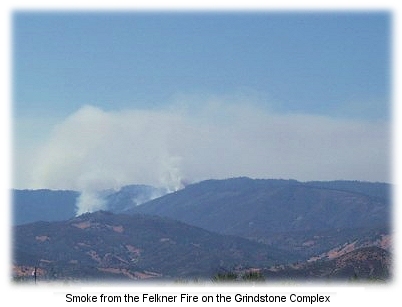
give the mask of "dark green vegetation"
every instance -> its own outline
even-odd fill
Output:
[[[105,200],[107,204],[108,211],[115,213],[121,213],[131,208],[167,194],[167,190],[162,188],[156,188],[151,186],[145,185],[130,185],[122,187],[119,191],[109,193],[105,196]]]
[[[360,281],[385,282],[391,278],[390,272],[392,259],[390,253],[384,249],[374,246],[357,249],[331,260],[323,260],[311,262],[295,263],[284,265],[273,266],[269,268],[258,269],[223,271],[216,274],[213,278],[213,282],[248,282],[279,281],[339,281],[356,282]]]
[[[263,274],[270,280],[284,279],[303,280],[328,280],[367,281],[386,281],[391,278],[390,271],[392,263],[391,254],[387,251],[381,248],[374,246],[357,249],[331,260],[311,262],[274,267],[263,270]]]
[[[274,248],[238,237],[220,235],[186,224],[164,218],[140,215],[128,216],[99,211],[95,213],[85,214],[65,222],[40,222],[14,227],[14,263],[31,267],[37,266],[41,268],[43,279],[91,279],[110,278],[141,279],[148,278],[169,279],[193,277],[209,278],[220,269],[229,269],[240,265],[264,267],[280,263],[284,254]]]
[[[26,220],[27,213],[32,222],[42,220],[52,221],[56,216],[59,221],[34,223],[16,226],[13,230],[14,249],[13,260],[15,279],[31,278],[31,272],[36,266],[39,279],[75,280],[123,279],[186,280],[200,279],[214,281],[266,281],[286,279],[361,280],[372,280],[381,281],[390,279],[391,257],[391,186],[387,184],[350,181],[312,182],[303,183],[293,180],[255,180],[247,178],[235,178],[224,180],[209,180],[190,185],[179,191],[156,198],[167,191],[151,187],[135,185],[125,187],[118,191],[104,191],[99,194],[103,196],[111,212],[97,212],[72,218],[72,202],[79,194],[71,191],[26,191],[25,199],[14,195],[15,221]],[[59,199],[50,195],[65,195]],[[37,200],[38,194],[44,201]],[[25,212],[20,208],[29,208]]]
[[[215,282],[264,282],[265,280],[265,276],[258,270],[259,271],[253,270],[244,270],[246,271],[241,271],[235,272],[237,271],[220,272],[213,276],[212,281]]]
[[[209,180],[188,186],[184,189],[164,196],[142,205],[133,208],[129,212],[152,214],[171,218],[215,232],[240,236],[281,248],[299,256],[302,260],[347,242],[370,240],[375,236],[379,239],[381,235],[389,233],[390,223],[390,186],[382,183],[370,183],[350,181],[303,183],[293,180],[254,180],[247,178],[235,178],[224,180]]]
[[[254,180],[247,178],[237,178],[225,180],[210,180],[188,186],[184,189],[164,196],[140,206],[135,207],[130,211],[164,216],[181,220],[187,223],[222,233],[245,236],[264,237],[274,232],[293,231],[324,230],[338,228],[343,229],[353,227],[380,226],[389,225],[390,219],[390,206],[387,200],[355,192],[318,187],[291,180]]]

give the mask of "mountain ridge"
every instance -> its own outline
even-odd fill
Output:
[[[312,186],[292,180],[256,180],[242,177],[233,179],[221,180],[209,180],[194,184],[176,192],[161,197],[126,211],[126,213],[145,213],[165,216],[183,221],[200,227],[227,234],[243,235],[230,228],[236,228],[236,223],[241,221],[243,229],[255,227],[260,223],[260,228],[268,229],[272,232],[315,229],[322,229],[373,226],[382,226],[390,224],[390,204],[364,194]],[[266,218],[261,220],[261,216]]]
[[[68,190],[34,189],[12,189],[13,224],[22,224],[41,220],[48,221],[65,220],[74,217],[77,211],[77,202],[80,195],[80,191]],[[273,185],[293,186],[298,185],[307,187],[310,186],[326,190],[347,191],[364,195],[383,201],[391,203],[391,185],[386,183],[376,183],[360,181],[334,180],[336,181],[314,181],[302,182],[292,179],[253,179],[246,177],[236,177],[225,179],[210,179],[187,185],[184,189],[177,191],[178,192],[182,191],[193,186],[216,184],[223,182],[239,182],[238,188],[243,188],[244,183],[248,183],[253,182],[257,184],[266,183]],[[176,192],[170,193],[165,189],[141,184],[131,184],[122,187],[118,190],[103,190],[94,192],[97,197],[103,200],[106,205],[105,209],[117,213],[124,213],[131,209],[168,194],[175,194]]]
[[[79,192],[42,190],[36,191],[26,191],[24,206],[15,198],[14,208],[15,218],[20,218],[33,210],[37,215],[32,215],[33,221],[13,227],[14,263],[16,278],[23,278],[33,267],[37,267],[41,278],[74,280],[115,278],[127,280],[190,278],[208,278],[220,270],[245,272],[253,268],[272,275],[269,270],[282,263],[279,276],[303,276],[311,273],[320,278],[321,266],[329,275],[335,264],[331,261],[348,253],[370,247],[379,247],[387,254],[374,249],[365,249],[363,253],[376,255],[378,262],[369,265],[379,268],[374,275],[361,274],[367,278],[387,276],[389,252],[392,246],[390,215],[391,211],[391,185],[383,183],[373,183],[352,181],[308,182],[280,179],[253,179],[244,177],[218,180],[212,179],[188,185],[179,191],[167,194],[153,187],[134,185],[124,187],[117,191],[105,191],[99,194],[113,212],[99,211],[66,218],[56,221],[46,220],[49,206],[54,210],[66,203],[57,199],[56,195],[68,196],[69,204],[65,209],[75,206]],[[348,261],[353,265],[365,265],[351,257]],[[159,193],[165,194],[149,201],[141,202]],[[42,203],[36,199],[37,195],[51,201]],[[46,217],[41,221],[34,221],[39,217]],[[25,207],[29,208],[26,213],[20,209]],[[343,278],[352,271],[339,275]],[[296,262],[304,265],[292,265]]]
[[[93,279],[112,278],[125,279],[130,275],[129,279],[155,278],[162,279],[200,277],[209,278],[216,271],[221,268],[229,269],[235,266],[266,266],[278,263],[284,254],[277,249],[242,238],[215,234],[203,229],[168,219],[155,216],[114,214],[109,212],[99,211],[81,215],[67,221],[56,222],[37,222],[14,227],[13,263],[15,267],[38,266],[42,271],[42,278],[51,279]]]

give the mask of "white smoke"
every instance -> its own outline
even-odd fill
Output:
[[[184,187],[182,175],[180,162],[182,158],[175,156],[171,156],[173,157],[168,157],[162,160],[162,164],[161,166],[162,172],[160,175],[160,184],[169,192],[167,193],[178,191]]]
[[[112,188],[117,190],[122,186],[135,183],[163,187],[170,192],[183,188],[183,182],[191,182],[212,178],[225,178],[239,176],[247,176],[257,178],[289,178],[304,180],[352,179],[374,181],[389,181],[389,161],[390,143],[389,128],[386,123],[357,121],[302,114],[277,114],[250,104],[233,103],[215,100],[211,102],[190,106],[185,104],[161,110],[137,110],[105,111],[93,106],[84,106],[55,127],[46,145],[41,147],[35,157],[35,165],[32,169],[32,181],[27,184],[31,188],[71,189],[83,192],[77,205],[79,213],[103,208],[104,204],[94,192]]]
[[[99,210],[103,210],[107,209],[107,205],[105,199],[104,199],[100,196],[98,192],[94,191],[82,191],[79,197],[78,197],[76,205],[77,209],[76,214],[79,215],[89,212],[94,212]]]

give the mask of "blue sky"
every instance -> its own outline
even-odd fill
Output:
[[[357,142],[362,144],[360,148],[350,152],[351,158],[338,159],[324,156],[331,152],[331,142],[327,146],[327,153],[322,151],[320,169],[307,176],[305,170],[317,160],[307,156],[301,159],[304,167],[285,168],[294,163],[295,155],[277,163],[278,169],[253,166],[249,170],[244,164],[235,171],[235,164],[228,164],[219,172],[211,172],[211,177],[246,175],[258,177],[290,177],[301,180],[348,179],[390,181],[388,168],[390,144],[387,127],[390,123],[392,96],[392,20],[389,12],[242,12],[80,12],[17,12],[13,16],[12,24],[14,152],[16,186],[44,186],[52,182],[61,182],[55,187],[62,187],[63,180],[45,179],[34,184],[22,174],[22,168],[31,169],[32,162],[25,156],[27,152],[39,152],[38,156],[47,161],[46,155],[66,145],[54,142],[55,138],[66,137],[69,123],[80,118],[78,125],[98,117],[108,119],[129,114],[136,118],[140,111],[150,122],[162,115],[161,124],[166,118],[181,117],[174,123],[182,123],[171,135],[183,135],[179,142],[169,135],[162,137],[163,126],[152,137],[169,146],[169,159],[175,162],[174,169],[190,180],[206,179],[209,173],[200,173],[195,161],[209,162],[207,150],[198,160],[190,161],[194,153],[181,153],[173,148],[174,141],[182,144],[208,130],[214,130],[214,135],[205,135],[205,146],[218,147],[229,133],[220,134],[229,127],[217,122],[233,118],[227,125],[242,127],[235,135],[247,135],[247,139],[274,144],[267,149],[247,142],[248,152],[234,150],[237,159],[254,159],[252,147],[256,149],[255,161],[263,162],[263,156],[270,157],[275,143],[283,141],[261,135],[257,127],[242,126],[239,114],[248,114],[249,123],[261,122],[261,129],[271,129],[264,126],[267,121],[285,123],[274,126],[278,134],[290,134],[293,138],[297,131],[303,131],[300,140],[306,137],[312,151],[319,142],[313,144],[313,134],[320,130],[329,133],[319,137],[326,139],[342,129],[336,127],[348,127],[341,135],[355,135],[357,139],[345,143],[346,148]],[[353,162],[367,152],[369,146],[376,146],[374,155],[357,165]],[[303,145],[303,141],[293,141],[280,150],[289,151]],[[127,174],[117,185],[139,180],[139,176]],[[57,161],[69,161],[70,157],[61,155]],[[290,124],[299,121],[305,131]],[[80,188],[80,184],[72,183],[65,187]],[[157,184],[162,182],[149,179],[144,183]],[[183,133],[183,129],[197,132],[193,135]],[[102,165],[108,164],[108,158],[101,157]],[[135,142],[141,146],[143,139],[138,137]],[[350,171],[336,173],[341,167]],[[356,166],[356,171],[350,170],[351,164]],[[104,135],[110,135],[114,125]],[[379,129],[383,135],[371,132]],[[268,115],[265,119],[258,117],[262,114]],[[378,160],[378,168],[371,165]],[[52,166],[39,164],[44,169]],[[372,167],[372,173],[363,170]],[[78,140],[68,140],[76,145]],[[281,173],[280,166],[286,166]],[[150,131],[145,123],[145,131]],[[181,111],[175,112],[178,105]]]
[[[390,100],[390,84],[391,20],[387,12],[371,13],[262,13],[138,13],[27,13],[21,12],[14,15],[13,33],[14,79],[14,102],[16,115],[34,114],[39,111],[65,115],[74,111],[81,105],[91,103],[110,109],[136,106],[149,108],[167,103],[176,95],[182,93],[198,93],[202,95],[228,94],[245,91],[255,92],[269,99],[281,112],[295,111],[375,118],[387,116],[388,109],[386,105]],[[360,105],[358,110],[344,106],[352,101],[367,101],[367,106]]]

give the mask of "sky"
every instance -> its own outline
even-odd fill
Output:
[[[148,184],[176,190],[189,183],[211,178],[238,177],[295,179],[300,181],[317,180],[355,180],[391,182],[392,122],[392,17],[389,11],[319,12],[266,11],[221,12],[105,11],[80,12],[72,11],[14,11],[12,18],[12,75],[13,187],[86,190],[115,189],[127,184]]]

